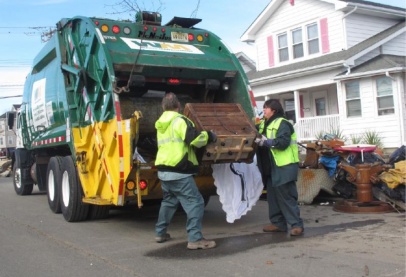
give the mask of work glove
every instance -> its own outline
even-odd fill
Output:
[[[256,142],[259,146],[263,146],[265,141],[267,140],[266,136],[262,135],[260,138],[256,138],[255,140],[255,144]]]
[[[215,133],[212,131],[207,131],[208,137],[208,143],[213,143],[217,141],[217,137]]]

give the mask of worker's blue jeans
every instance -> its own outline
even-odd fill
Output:
[[[296,185],[295,180],[282,185],[275,187],[271,185],[271,178],[268,178],[267,183],[267,196],[269,211],[269,218],[272,224],[276,226],[282,230],[287,230],[289,225],[292,227],[299,227],[304,228],[303,221],[300,217],[300,211],[297,200],[298,200],[298,194]]]
[[[204,212],[204,201],[195,183],[193,176],[190,176],[182,179],[170,181],[161,181],[161,184],[163,192],[163,200],[162,200],[158,218],[155,228],[155,232],[157,236],[162,236],[167,232],[167,228],[178,208],[178,204],[181,204],[187,216],[186,228],[188,235],[188,242],[195,242],[203,238],[201,231],[202,227],[202,220]]]

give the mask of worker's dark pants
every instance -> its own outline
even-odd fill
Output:
[[[267,196],[269,211],[269,218],[272,224],[276,226],[282,230],[287,230],[289,225],[292,227],[303,227],[303,221],[300,217],[300,211],[297,200],[298,200],[298,194],[296,185],[295,180],[282,185],[276,187],[272,187],[270,177],[267,180]]]
[[[187,217],[186,227],[188,235],[188,242],[195,242],[203,238],[201,231],[202,227],[202,220],[204,212],[204,201],[195,183],[193,176],[190,176],[182,179],[170,181],[161,181],[161,184],[163,192],[163,200],[162,200],[158,218],[156,225],[155,230],[157,236],[162,236],[167,232],[167,228],[178,208],[179,202],[186,213]]]

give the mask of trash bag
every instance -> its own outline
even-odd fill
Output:
[[[356,190],[356,186],[347,180],[347,177],[348,173],[344,170],[340,168],[339,168],[334,176],[334,179],[335,183],[332,189],[336,194],[346,199],[354,198],[353,197]]]
[[[403,145],[396,150],[390,155],[388,163],[394,165],[395,163],[406,159],[406,149],[405,145]]]

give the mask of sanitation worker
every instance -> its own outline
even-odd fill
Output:
[[[155,127],[157,131],[158,150],[155,164],[158,170],[158,177],[161,181],[163,196],[157,222],[155,228],[155,241],[161,243],[171,239],[167,229],[180,203],[187,216],[186,228],[188,236],[187,249],[205,249],[214,248],[216,245],[215,241],[205,239],[202,234],[202,220],[204,212],[204,200],[197,187],[193,177],[198,171],[198,163],[195,152],[195,148],[200,148],[212,142],[216,142],[216,136],[214,132],[208,131],[199,131],[194,127],[194,123],[189,119],[180,113],[181,104],[174,93],[169,92],[163,97],[162,104],[163,113],[155,123]]]
[[[258,146],[257,154],[258,164],[267,192],[267,199],[269,211],[269,219],[271,223],[263,228],[263,232],[287,232],[290,225],[290,235],[295,236],[302,235],[304,231],[304,226],[303,221],[300,216],[300,210],[298,204],[298,194],[296,184],[299,166],[299,157],[298,148],[296,140],[296,134],[292,125],[285,117],[284,111],[279,101],[271,99],[264,102],[263,108],[264,114],[264,118],[257,127],[262,137],[256,139]]]

